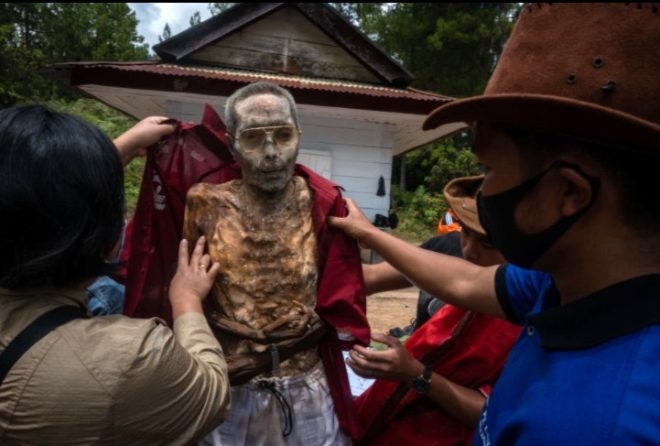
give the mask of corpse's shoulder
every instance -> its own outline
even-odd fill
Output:
[[[241,180],[232,180],[227,182],[219,184],[207,183],[197,183],[190,187],[186,195],[186,201],[200,203],[219,200],[228,195],[233,195]]]

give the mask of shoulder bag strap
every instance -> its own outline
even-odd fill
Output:
[[[50,332],[59,326],[64,324],[73,319],[86,317],[86,310],[80,307],[69,305],[59,307],[47,312],[36,319],[20,332],[0,355],[0,386],[6,375],[18,359],[33,345]]]

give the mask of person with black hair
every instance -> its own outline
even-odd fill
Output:
[[[473,445],[575,445],[580,444],[639,445],[658,444],[660,395],[658,356],[660,349],[660,207],[657,202],[657,166],[660,159],[660,56],[660,18],[657,5],[646,3],[534,3],[523,6],[483,95],[450,101],[430,113],[423,125],[424,131],[449,124],[467,123],[474,127],[474,150],[486,173],[477,196],[478,217],[491,242],[509,263],[500,266],[480,267],[463,260],[420,249],[373,227],[357,206],[348,199],[349,217],[331,219],[330,224],[346,231],[365,247],[375,250],[417,286],[439,294],[451,304],[506,319],[524,327],[479,418]],[[379,375],[379,367],[368,370]]]
[[[173,332],[159,319],[133,319],[123,316],[89,317],[85,288],[99,276],[112,275],[124,217],[123,164],[173,129],[159,125],[159,117],[145,118],[113,143],[102,131],[84,120],[37,105],[22,105],[0,110],[0,257],[0,444],[192,444],[224,419],[229,407],[227,366],[222,352],[203,315],[202,304],[218,271],[218,264],[210,266],[208,255],[203,254],[204,238],[197,243],[189,256],[187,241],[182,239],[177,272],[171,283],[170,295],[175,323]]]
[[[442,306],[403,341],[392,334],[374,334],[371,338],[387,347],[383,349],[366,349],[356,345],[345,360],[352,371],[363,378],[377,378],[370,387],[355,399],[360,427],[359,445],[425,445],[431,443],[435,445],[449,445],[466,444],[472,436],[486,398],[501,372],[503,364],[520,332],[520,328],[500,319],[466,310],[448,304]],[[475,195],[483,180],[482,176],[456,177],[446,185],[442,194],[461,220],[462,228],[439,237],[444,238],[454,234],[459,238],[460,255],[453,255],[481,266],[502,264],[505,260],[487,239],[484,230],[478,222]],[[408,279],[386,261],[376,265],[363,265],[365,284],[368,293],[411,286]],[[416,379],[420,374],[423,380]]]
[[[420,289],[417,301],[415,317],[411,320],[409,325],[402,327],[394,327],[389,330],[389,334],[395,337],[400,338],[408,336],[427,321],[444,305],[443,301],[425,291]],[[461,240],[461,231],[451,231],[441,235],[433,236],[419,246],[428,250],[458,257],[462,257]],[[396,288],[408,287],[411,284],[404,278],[386,262],[382,262],[373,265],[363,264],[363,271],[366,275],[386,277],[388,275],[393,275]],[[374,282],[366,281],[367,284],[377,283],[380,279],[376,279]]]

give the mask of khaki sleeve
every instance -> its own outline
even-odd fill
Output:
[[[146,444],[187,444],[196,442],[223,421],[229,409],[230,402],[227,366],[222,349],[212,333],[203,315],[189,312],[176,319],[173,332],[156,319],[149,320],[149,327],[143,335],[143,339],[135,339],[139,343],[135,357],[126,373],[126,380],[118,390],[115,414],[117,438],[122,442],[137,438],[143,439]]]

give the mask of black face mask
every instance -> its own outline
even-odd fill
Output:
[[[580,167],[574,164],[562,161],[557,161],[535,176],[516,186],[504,192],[489,196],[483,196],[480,191],[476,197],[480,224],[485,230],[492,244],[499,249],[507,261],[522,267],[530,267],[544,253],[590,208],[598,195],[600,183],[598,179],[590,176],[583,172]],[[572,216],[561,218],[550,227],[536,234],[524,234],[519,231],[515,223],[514,217],[515,209],[526,194],[551,170],[560,167],[569,167],[573,169],[586,179],[592,187],[592,196],[588,205]]]

